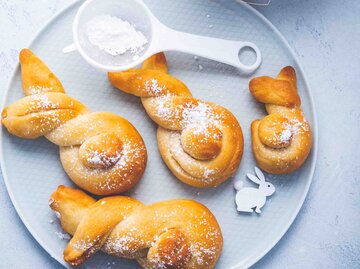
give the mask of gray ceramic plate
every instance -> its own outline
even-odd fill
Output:
[[[295,218],[307,194],[312,178],[315,166],[317,146],[317,129],[315,112],[309,87],[298,61],[286,42],[275,28],[255,10],[244,4],[238,4],[233,1],[220,1],[188,0],[176,1],[146,0],[149,6],[162,22],[176,29],[193,33],[222,38],[246,40],[256,43],[262,52],[263,62],[260,68],[254,75],[268,75],[275,76],[283,66],[292,65],[297,69],[298,85],[305,113],[312,126],[314,135],[314,146],[308,159],[300,170],[287,176],[268,176],[269,181],[276,185],[277,191],[264,207],[261,215],[245,215],[235,212],[233,181],[239,179],[250,185],[245,178],[246,172],[252,172],[255,165],[251,151],[250,128],[251,121],[265,114],[263,106],[254,101],[248,91],[249,77],[242,76],[236,69],[203,59],[195,60],[193,56],[177,53],[167,53],[170,69],[170,73],[184,81],[198,98],[215,102],[230,109],[241,123],[245,138],[245,149],[243,159],[239,169],[234,178],[214,189],[200,190],[184,185],[172,175],[162,161],[158,152],[155,133],[157,127],[146,115],[139,99],[116,90],[110,86],[105,75],[87,65],[77,53],[63,55],[61,49],[72,42],[71,23],[79,3],[73,4],[54,17],[37,35],[30,46],[50,67],[62,81],[68,94],[81,101],[94,111],[110,111],[120,114],[132,122],[143,136],[148,150],[149,160],[145,174],[141,182],[128,194],[146,203],[167,199],[180,198],[194,199],[208,206],[216,216],[222,228],[225,245],[216,268],[238,268],[249,267],[261,258],[280,240]],[[1,135],[2,156],[1,164],[5,181],[11,198],[23,222],[39,243],[47,250],[49,254],[67,267],[70,267],[63,261],[62,252],[67,242],[58,238],[56,233],[61,231],[60,227],[52,212],[47,205],[49,197],[59,184],[73,185],[64,172],[59,160],[58,148],[45,139],[25,140],[11,136],[3,129]],[[82,267],[87,268],[138,268],[135,262],[122,260],[99,252]],[[18,66],[11,80],[4,99],[4,106],[22,98],[20,71]],[[199,65],[203,67],[200,72]]]

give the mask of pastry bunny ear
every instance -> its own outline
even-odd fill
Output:
[[[249,179],[255,183],[260,185],[261,184],[261,180],[255,176],[251,174],[248,173],[247,176]]]
[[[262,171],[257,167],[255,167],[255,172],[258,178],[263,182],[267,181],[265,179],[265,177]]]

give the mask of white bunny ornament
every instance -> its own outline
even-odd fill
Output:
[[[240,181],[235,182],[234,187],[237,192],[236,194],[235,201],[237,206],[237,210],[241,212],[247,212],[252,213],[254,208],[256,213],[261,213],[261,208],[265,205],[267,196],[271,196],[275,191],[275,187],[271,183],[267,182],[263,173],[259,168],[255,167],[255,172],[256,176],[251,174],[247,174],[247,176],[250,180],[259,185],[259,189],[248,187],[242,188],[242,182]]]

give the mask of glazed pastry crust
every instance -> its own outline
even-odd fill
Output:
[[[293,67],[288,66],[282,69],[276,79],[269,77],[258,77],[251,80],[249,85],[250,91],[257,101],[265,104],[266,110],[269,115],[260,120],[256,120],[251,124],[252,140],[252,147],[255,158],[260,168],[269,173],[278,174],[285,174],[290,173],[298,169],[305,161],[311,149],[312,143],[312,134],[310,124],[306,119],[301,108],[301,101],[298,92],[296,82],[296,74]]]
[[[240,125],[232,113],[225,108],[213,103],[202,101],[193,97],[190,91],[183,82],[167,74],[167,66],[166,59],[163,53],[159,53],[146,60],[141,69],[133,69],[118,73],[109,73],[108,78],[112,85],[125,92],[141,97],[142,103],[149,117],[158,124],[157,139],[160,153],[164,161],[175,176],[186,184],[200,188],[217,186],[233,175],[239,166],[243,151],[243,135]]]
[[[32,139],[44,136],[49,140],[60,147],[60,158],[65,171],[78,186],[92,193],[101,195],[121,193],[133,187],[140,179],[146,166],[147,156],[145,145],[139,133],[126,119],[109,112],[91,112],[80,102],[65,94],[63,87],[58,79],[40,59],[27,49],[23,49],[20,53],[20,62],[21,66],[23,91],[28,96],[3,109],[2,114],[2,123],[10,133],[22,138]]]
[[[65,231],[73,236],[64,251],[64,260],[73,265],[80,265],[100,249],[109,254],[128,259],[136,259],[143,268],[149,269],[166,268],[197,269],[214,268],[222,250],[223,240],[220,228],[215,218],[209,210],[200,203],[190,200],[170,200],[147,205],[129,197],[121,196],[106,197],[96,201],[82,191],[63,186],[59,186],[56,192],[52,193],[49,204],[51,208],[59,214],[62,227]]]

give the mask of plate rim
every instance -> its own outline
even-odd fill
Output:
[[[303,205],[309,191],[313,178],[315,172],[318,155],[318,124],[316,108],[311,88],[307,77],[302,66],[299,58],[294,52],[288,42],[279,30],[260,12],[245,2],[237,2],[236,4],[240,5],[259,18],[264,23],[273,30],[274,34],[278,36],[293,58],[304,80],[304,87],[308,95],[311,109],[312,123],[313,145],[310,154],[313,154],[313,158],[311,161],[309,178],[297,207],[292,213],[287,223],[269,243],[260,251],[255,253],[245,261],[230,268],[232,269],[249,268],[263,258],[283,237],[295,220],[299,213]],[[4,128],[3,125],[0,129],[0,137],[1,141],[0,146],[0,164],[4,182],[11,201],[16,211],[26,228],[38,243],[49,255],[52,258],[67,268],[72,268],[62,259],[60,260],[56,257],[52,255],[52,252],[46,242],[37,234],[18,204],[10,184],[5,167],[5,160],[3,152],[3,140],[2,140]],[[27,46],[29,49],[42,33],[47,29],[49,25],[61,15],[84,0],[75,0],[61,9],[48,19],[40,29],[36,33]],[[17,63],[7,83],[5,92],[2,97],[1,104],[1,111],[5,107],[9,92],[10,87],[13,80],[20,65],[21,64]]]

